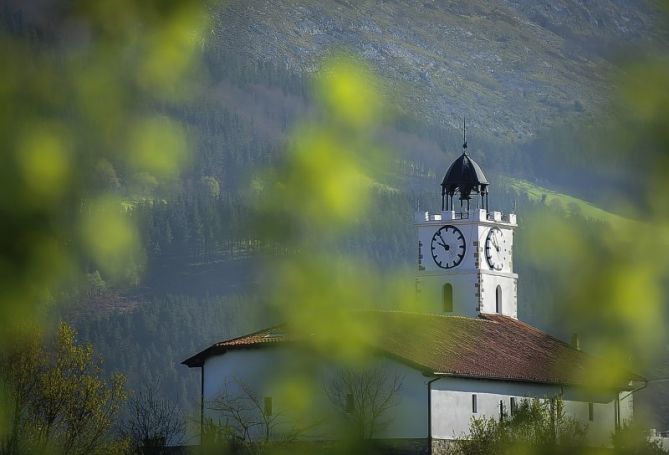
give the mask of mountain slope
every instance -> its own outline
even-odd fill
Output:
[[[585,4],[576,0],[558,0],[551,2],[535,2],[527,0],[498,0],[491,2],[372,0],[361,1],[329,0],[314,2],[291,0],[260,1],[252,0],[232,0],[214,14],[213,43],[252,58],[271,61],[299,71],[315,71],[320,59],[335,49],[347,49],[369,61],[385,76],[395,94],[399,89],[403,106],[434,124],[459,127],[463,114],[470,118],[473,128],[487,132],[494,139],[509,142],[525,139],[539,129],[550,126],[568,116],[599,113],[605,104],[611,77],[616,75],[615,52],[623,42],[627,48],[651,48],[664,41],[663,32],[654,25],[655,7],[643,3],[618,0],[601,0]]]

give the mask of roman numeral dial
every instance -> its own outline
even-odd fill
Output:
[[[431,243],[431,254],[436,265],[444,269],[449,269],[458,266],[462,261],[465,256],[466,250],[466,244],[464,236],[460,230],[454,226],[447,225],[442,227],[433,235]]]

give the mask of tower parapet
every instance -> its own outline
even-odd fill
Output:
[[[517,218],[515,213],[504,213],[500,211],[489,211],[485,209],[475,209],[468,211],[442,210],[438,212],[420,211],[416,212],[415,222],[418,223],[433,221],[444,221],[468,219],[480,221],[494,221],[510,225],[516,228],[517,224]]]

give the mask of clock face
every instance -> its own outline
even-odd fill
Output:
[[[510,248],[503,233],[499,228],[494,227],[489,230],[485,243],[485,254],[486,260],[491,269],[500,271],[508,261],[510,252]]]
[[[465,255],[466,249],[466,244],[464,236],[459,229],[451,225],[447,225],[440,228],[434,235],[431,242],[431,251],[433,259],[438,266],[445,269],[449,269],[455,267],[461,263]]]

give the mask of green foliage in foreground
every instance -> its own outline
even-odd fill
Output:
[[[624,455],[659,455],[666,454],[666,451],[662,449],[659,440],[650,440],[643,427],[636,421],[625,423],[612,437],[613,445],[617,454]]]
[[[124,441],[115,441],[111,436],[111,431],[125,398],[125,378],[121,375],[115,375],[108,379],[103,378],[100,362],[96,359],[92,346],[77,344],[74,330],[62,323],[52,344],[44,346],[35,338],[8,353],[4,353],[0,359],[0,367],[3,372],[3,381],[0,385],[4,401],[1,406],[9,411],[9,427],[0,442],[0,454],[41,453],[92,454],[99,453],[119,453],[126,449]]]
[[[522,401],[513,411],[511,416],[503,416],[499,419],[482,417],[472,419],[470,427],[470,438],[458,441],[451,450],[452,455],[480,455],[506,453],[510,454],[521,453],[560,453],[556,448],[577,447],[585,445],[586,428],[565,415],[562,403],[559,399],[547,400],[540,400],[535,399]]]
[[[501,418],[475,418],[471,421],[468,438],[459,440],[451,446],[448,453],[452,455],[543,454],[586,454],[657,455],[665,453],[657,441],[651,441],[639,426],[633,423],[627,423],[611,437],[612,447],[588,447],[587,428],[572,418],[566,416],[561,398],[541,400],[535,399],[522,401],[513,411],[511,417],[503,414]]]

